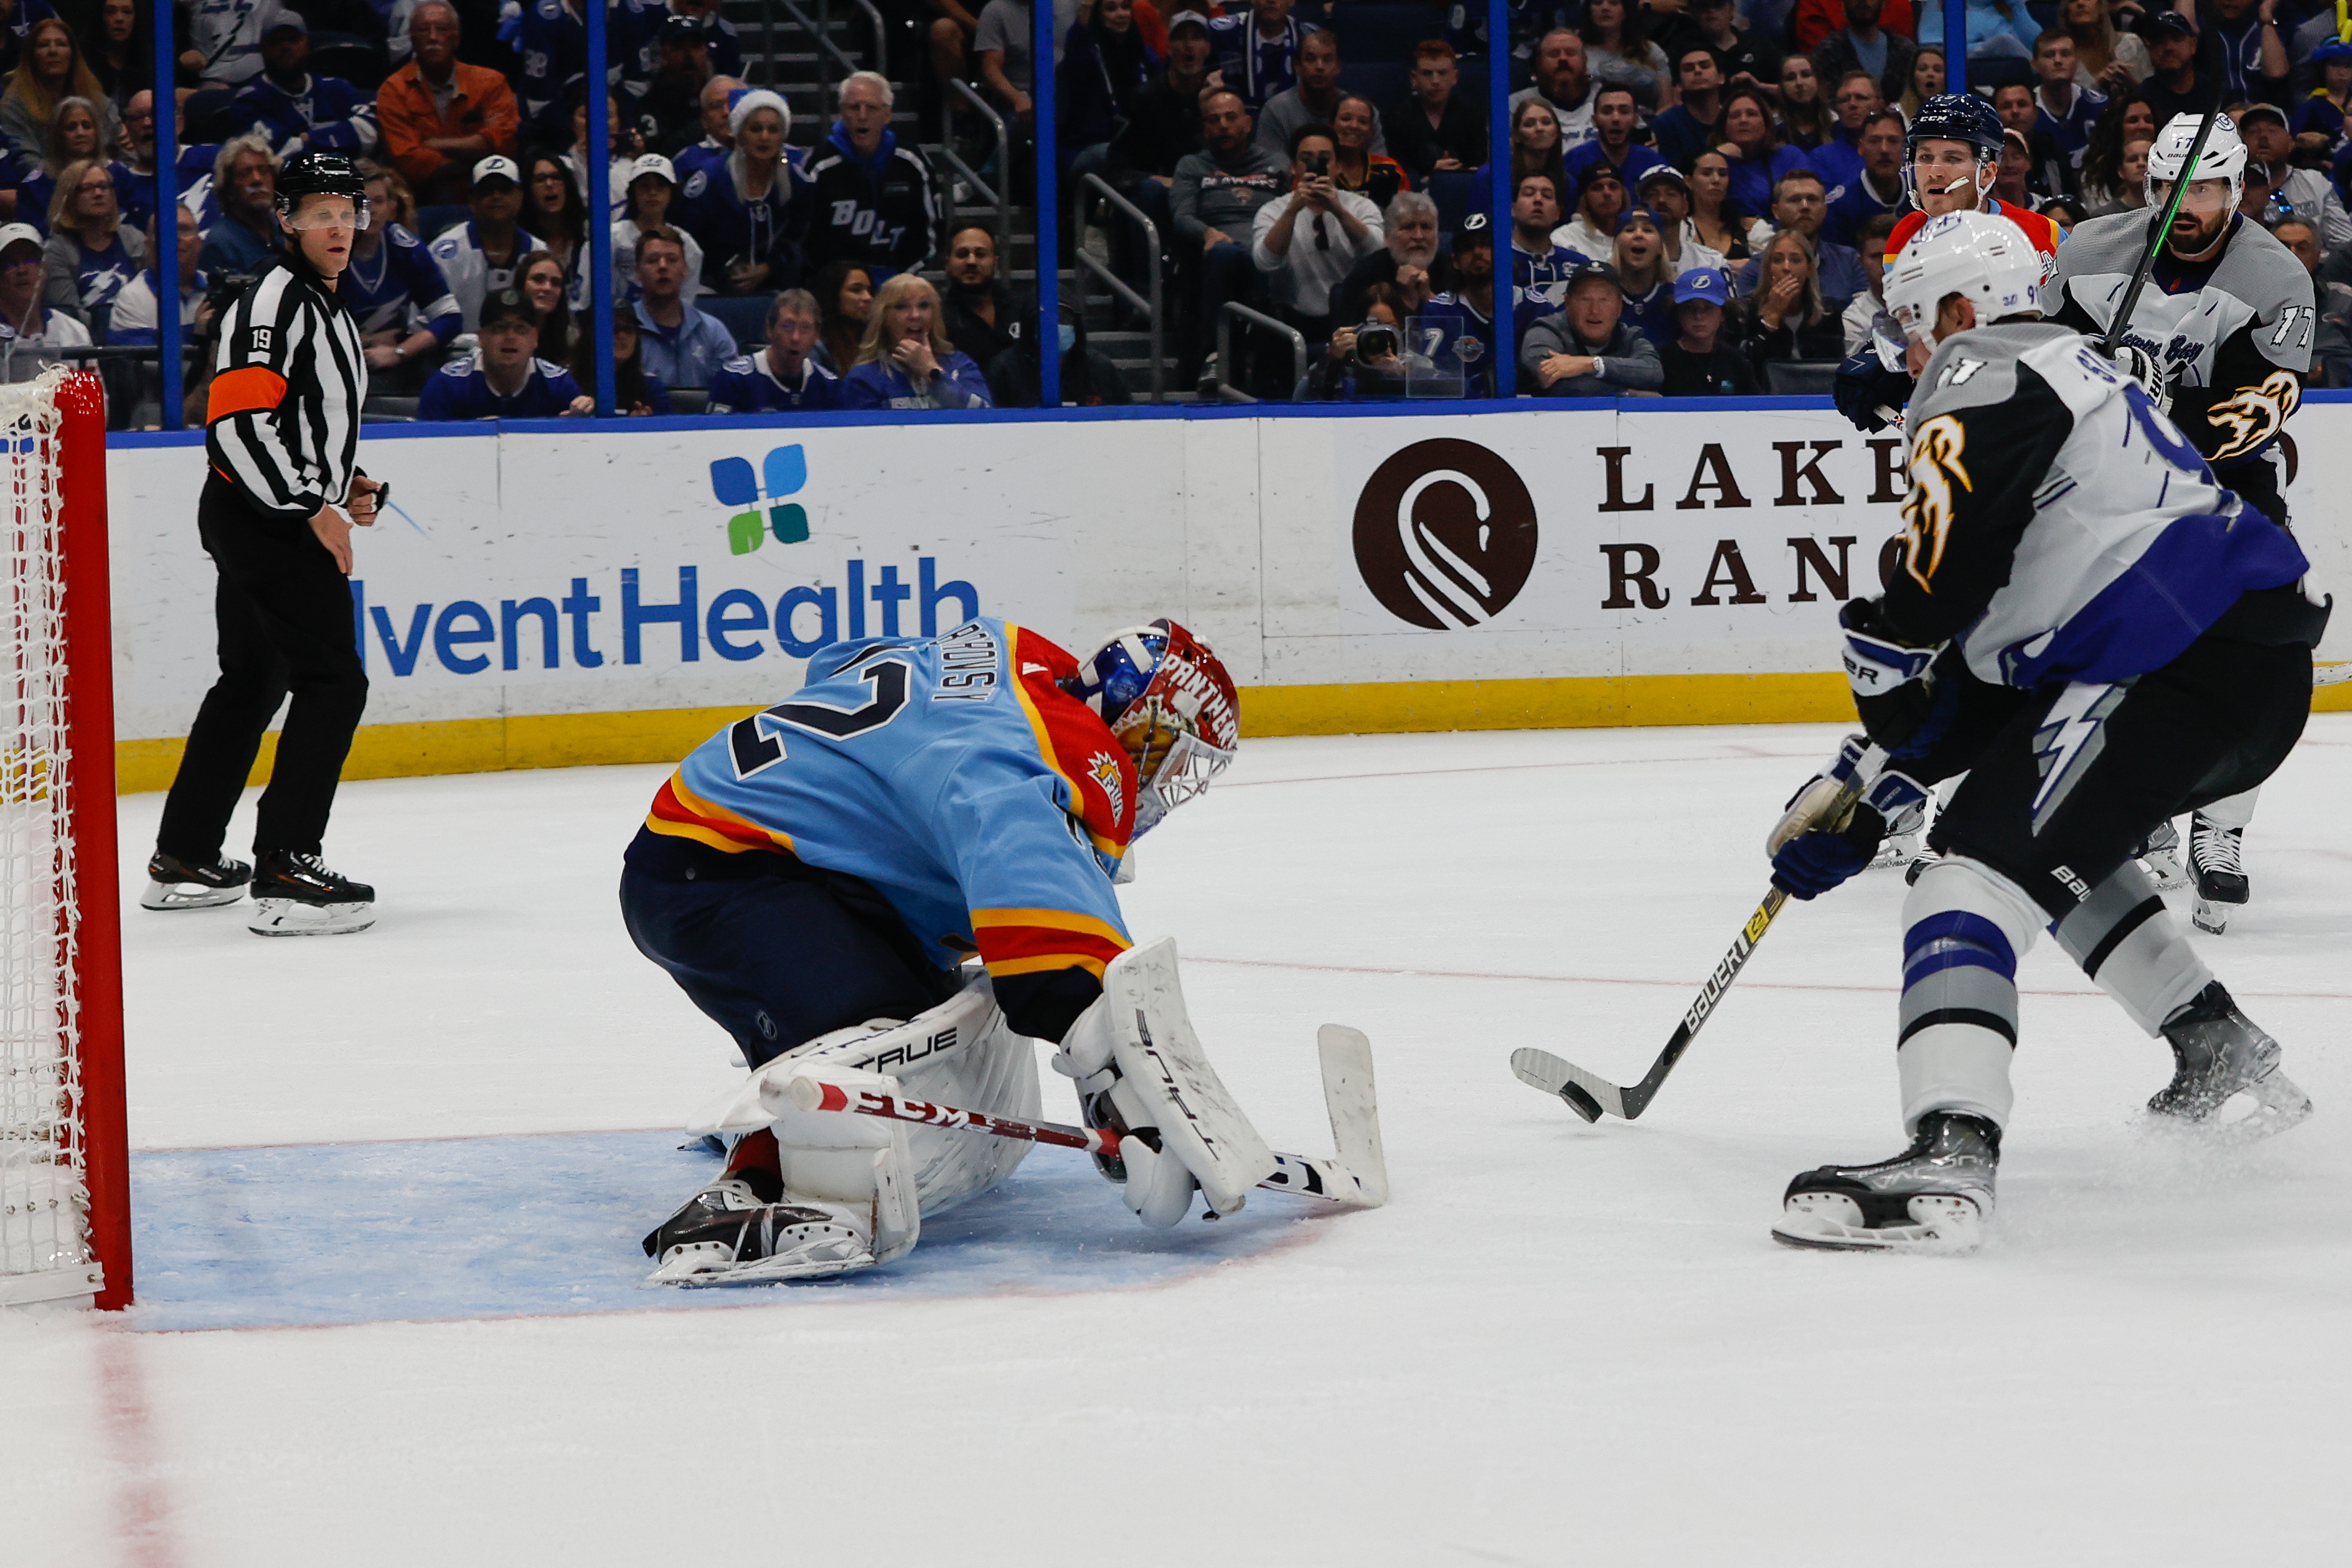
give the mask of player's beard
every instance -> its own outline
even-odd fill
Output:
[[[2201,257],[2213,249],[2226,228],[2231,214],[2227,208],[2208,217],[2183,210],[2175,214],[2167,237],[2168,248],[2179,257]]]

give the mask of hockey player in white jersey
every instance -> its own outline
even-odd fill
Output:
[[[2225,116],[2217,120],[2118,346],[2122,359],[2206,458],[2221,483],[2275,522],[2287,525],[2280,434],[2300,401],[2302,378],[2310,366],[2316,312],[2311,275],[2264,227],[2237,212],[2249,154]],[[2104,334],[2112,323],[2195,141],[2201,116],[2182,113],[2165,125],[2147,155],[2146,208],[2079,223],[2059,253],[2047,312],[2057,322],[2092,335]],[[2196,924],[2217,934],[2251,893],[2241,862],[2242,835],[2256,802],[2253,791],[2209,804],[2192,821],[2189,856],[2197,888]]]
[[[2011,225],[1961,212],[1930,220],[1886,274],[1885,301],[1908,336],[1935,345],[1911,406],[1911,480],[1901,561],[1885,595],[1843,606],[1843,659],[1868,737],[1889,758],[1844,821],[1813,820],[1828,790],[1802,790],[1771,840],[1775,882],[1804,899],[1836,886],[1868,862],[1885,822],[1943,778],[1968,774],[1930,835],[1938,853],[1906,895],[1896,1061],[1908,1151],[1881,1164],[1822,1166],[1791,1181],[1775,1237],[1801,1247],[1968,1249],[1990,1212],[2019,1029],[2016,966],[2042,926],[2139,1027],[2170,1044],[2176,1073],[2148,1104],[2155,1118],[2235,1138],[2275,1132],[2308,1115],[2310,1103],[2280,1070],[2280,1046],[2245,1016],[2190,946],[2130,852],[2159,821],[2259,785],[2296,742],[2308,715],[2312,650],[2327,618],[2301,591],[2305,558],[2288,533],[2222,486],[2191,440],[2082,335],[2039,319],[2038,257]],[[1868,758],[1853,742],[1822,777],[1844,779]]]

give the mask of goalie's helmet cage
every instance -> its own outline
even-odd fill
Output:
[[[1114,633],[1081,662],[1074,692],[1101,716],[1134,764],[1139,784],[1134,835],[1139,838],[1174,808],[1200,794],[1231,761],[1239,742],[1237,692],[1225,668],[1210,649],[1181,625],[1164,618]]]
[[[33,382],[0,388],[0,441],[5,444],[5,586],[0,586],[0,634],[8,698],[0,741],[0,1304],[92,1298],[102,1308],[130,1304],[130,1227],[122,1067],[110,632],[105,540],[103,399],[97,376],[53,368]]]

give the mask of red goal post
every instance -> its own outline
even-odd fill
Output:
[[[131,1301],[131,1215],[124,1082],[103,392],[96,374],[52,368],[32,382],[0,387],[0,440],[7,453],[0,502],[0,637],[7,691],[0,736],[0,1304],[83,1299],[113,1310]]]

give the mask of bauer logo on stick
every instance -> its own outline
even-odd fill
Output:
[[[1356,559],[1364,582],[1385,609],[1409,623],[1436,631],[1483,624],[1506,609],[1524,588],[1535,561],[1538,531],[1535,502],[1518,475],[1504,458],[1475,443],[1453,438],[1415,443],[1384,461],[1367,482],[1355,510],[1353,535]]]

